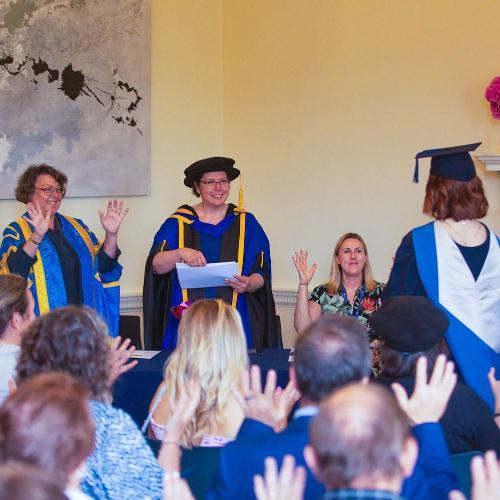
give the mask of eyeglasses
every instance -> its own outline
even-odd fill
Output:
[[[60,188],[46,187],[42,188],[34,187],[36,188],[33,188],[38,190],[43,191],[46,196],[50,196],[56,194],[62,197],[64,197],[66,192],[66,188]]]
[[[210,180],[206,181],[200,180],[201,183],[211,188],[214,188],[218,183],[219,187],[224,188],[228,186],[229,184],[229,180],[227,179],[222,179],[220,180]]]

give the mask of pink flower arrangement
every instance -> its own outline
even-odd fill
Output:
[[[173,315],[176,319],[180,320],[188,308],[192,305],[192,301],[188,300],[189,301],[183,302],[181,303],[176,306],[170,308],[171,311]]]
[[[490,107],[492,115],[496,119],[500,119],[500,77],[498,76],[491,81],[487,88],[485,92],[485,96],[489,103],[490,103]]]

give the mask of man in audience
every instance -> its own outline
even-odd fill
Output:
[[[332,394],[320,405],[319,412],[310,427],[310,445],[305,448],[305,458],[313,473],[328,490],[324,499],[354,498],[361,500],[380,499],[394,500],[403,499],[400,495],[404,478],[411,476],[417,459],[418,447],[406,415],[392,395],[382,387],[375,385],[350,384]]]
[[[213,488],[209,495],[213,498],[252,498],[252,483],[254,474],[263,474],[265,457],[275,457],[280,464],[285,454],[291,454],[299,465],[305,465],[303,451],[308,441],[308,429],[312,418],[317,414],[319,403],[335,390],[351,382],[360,382],[369,377],[371,356],[364,329],[353,318],[331,315],[325,315],[301,333],[296,343],[294,363],[290,370],[290,377],[301,393],[300,408],[295,412],[293,420],[283,432],[275,433],[273,429],[282,415],[276,415],[273,422],[273,410],[276,397],[267,385],[263,394],[260,388],[260,377],[256,377],[254,366],[249,391],[245,392],[244,406],[246,417],[235,442],[229,444],[221,451],[219,467]],[[429,393],[425,384],[405,405],[408,411],[419,409],[412,421],[421,425],[415,425],[414,432],[422,448],[415,474],[404,484],[404,493],[410,498],[446,498],[449,491],[457,486],[440,426],[436,423],[446,405],[446,396],[440,399],[441,409],[425,401]],[[305,498],[319,498],[325,489],[312,475],[311,471],[307,470]],[[267,377],[275,380],[276,374],[270,371]]]
[[[20,346],[22,335],[27,326],[34,320],[34,303],[32,295],[28,289],[26,280],[16,275],[0,275],[0,406],[4,401],[9,393],[8,385],[13,376],[17,362],[17,357],[20,350]]]

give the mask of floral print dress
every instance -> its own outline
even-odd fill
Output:
[[[314,288],[308,300],[313,301],[320,305],[322,314],[329,313],[352,316],[357,319],[366,330],[372,354],[372,370],[376,376],[380,371],[379,337],[369,325],[368,320],[371,314],[379,309],[381,305],[381,297],[385,284],[376,282],[374,291],[367,291],[363,285],[356,291],[352,306],[348,301],[346,292],[343,286],[334,295],[330,295],[327,290],[327,284],[321,285]]]

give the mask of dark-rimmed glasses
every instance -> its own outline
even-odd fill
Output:
[[[46,196],[50,196],[56,194],[62,197],[64,197],[66,192],[66,188],[61,188],[47,187],[41,188],[35,187],[34,189],[42,191]]]
[[[227,179],[222,179],[220,180],[207,180],[209,181],[200,180],[201,183],[211,188],[213,188],[218,184],[220,188],[224,188],[228,186],[230,181]]]

